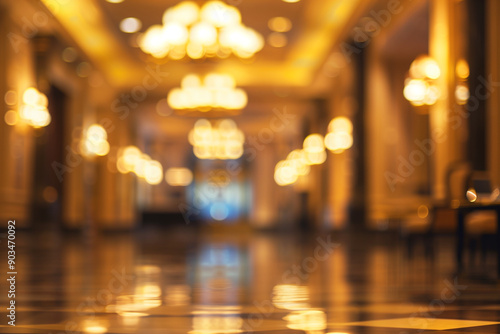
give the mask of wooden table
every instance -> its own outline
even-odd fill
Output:
[[[463,251],[464,247],[465,227],[465,219],[466,215],[474,211],[483,210],[483,211],[490,210],[496,211],[497,217],[496,247],[497,257],[497,273],[500,278],[500,202],[480,203],[468,203],[462,203],[454,208],[457,212],[458,216],[457,237],[456,256],[458,271],[462,271],[463,267]]]

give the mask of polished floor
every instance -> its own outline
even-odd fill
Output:
[[[457,276],[455,272],[453,237],[441,237],[434,240],[434,252],[426,255],[424,245],[417,242],[412,256],[408,255],[406,244],[397,234],[336,233],[303,235],[277,233],[235,232],[213,232],[177,229],[173,230],[146,229],[132,233],[104,234],[90,238],[77,234],[17,231],[16,327],[9,326],[4,315],[0,328],[1,333],[231,333],[416,333],[436,331],[450,333],[500,333],[500,288],[493,254],[487,253],[485,258],[470,262],[468,271]],[[6,285],[2,284],[1,303],[6,306]],[[2,258],[6,258],[6,242],[0,242]]]

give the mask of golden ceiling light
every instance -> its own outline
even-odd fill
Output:
[[[39,128],[44,127],[50,124],[51,120],[50,114],[47,109],[48,105],[48,100],[45,94],[39,92],[36,88],[30,87],[23,92],[23,104],[19,111],[19,115],[20,119],[35,128]]]
[[[438,88],[433,82],[438,79],[441,73],[437,63],[433,58],[423,55],[416,58],[411,65],[408,73],[408,77],[405,81],[405,86],[403,92],[404,96],[413,106],[434,105],[440,96],[440,92]]]
[[[258,32],[243,25],[241,21],[241,15],[237,8],[220,1],[210,1],[199,7],[194,1],[184,1],[175,6],[168,9],[164,12],[162,25],[154,25],[148,28],[139,41],[139,45],[142,51],[157,58],[163,58],[167,56],[172,59],[180,59],[187,56],[192,59],[200,59],[204,57],[226,57],[231,53],[241,58],[250,58],[263,47],[263,38]]]
[[[236,159],[240,158],[243,154],[244,134],[237,126],[234,121],[227,119],[219,120],[214,126],[206,119],[200,119],[195,123],[194,127],[189,133],[188,138],[191,145],[193,145],[193,152],[198,159],[217,159],[221,160]]]
[[[184,77],[181,83],[181,87],[173,89],[169,92],[167,100],[170,107],[175,110],[197,110],[204,112],[215,110],[241,110],[247,105],[247,95],[242,89],[236,88],[236,84],[233,78],[229,75],[212,73],[205,76],[203,79],[196,75],[190,74]]]

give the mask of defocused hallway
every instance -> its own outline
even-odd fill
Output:
[[[450,332],[500,333],[500,0],[0,0],[0,289],[0,333],[82,334],[87,333],[187,333],[194,334],[275,333],[337,334]]]

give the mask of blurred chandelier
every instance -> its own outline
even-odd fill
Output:
[[[411,64],[408,77],[405,81],[404,96],[413,106],[434,105],[440,96],[440,92],[438,88],[433,82],[438,79],[441,73],[437,62],[432,58],[426,55],[423,55],[416,58]]]
[[[196,157],[200,159],[218,159],[222,160],[237,159],[241,157],[243,153],[244,135],[242,131],[238,128],[234,121],[227,119],[220,120],[214,126],[206,119],[200,119],[195,123],[194,127],[189,133],[188,139],[193,146],[193,152]]]
[[[249,58],[262,49],[264,42],[262,37],[258,32],[241,24],[241,15],[237,8],[228,5],[220,1],[210,1],[199,7],[194,1],[185,1],[166,10],[163,15],[163,25],[154,25],[148,28],[139,41],[139,45],[142,51],[157,58],[163,58],[167,56],[172,59],[180,59],[187,56],[192,59],[200,59],[204,57],[216,57],[223,58],[227,57],[232,53],[241,58]]]
[[[213,110],[241,110],[247,105],[247,94],[241,89],[237,88],[234,79],[229,75],[225,75],[212,73],[207,75],[202,80],[198,75],[190,74],[184,77],[181,83],[181,87],[172,89],[168,95],[167,101],[170,107],[175,110],[198,110],[202,112],[207,112]]]

